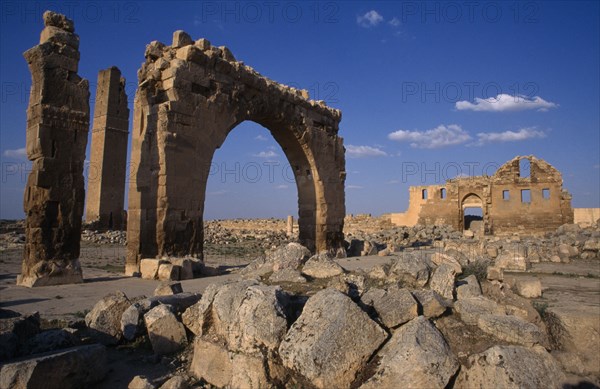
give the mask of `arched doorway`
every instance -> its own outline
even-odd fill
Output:
[[[138,272],[141,258],[194,256],[202,259],[204,206],[208,174],[215,150],[221,146],[232,129],[248,119],[266,128],[281,148],[292,168],[298,192],[299,240],[312,251],[335,250],[343,245],[344,194],[345,166],[343,139],[337,136],[341,112],[309,99],[306,93],[271,81],[234,59],[228,49],[212,47],[206,40],[193,41],[184,32],[175,32],[172,47],[153,41],[146,49],[146,61],[139,73],[140,82],[135,99],[131,160],[135,170],[131,174],[129,195],[128,238],[126,274]]]
[[[463,230],[469,230],[478,235],[483,235],[485,230],[484,221],[483,203],[481,198],[477,195],[472,193],[464,197],[461,204],[462,216],[462,222]]]

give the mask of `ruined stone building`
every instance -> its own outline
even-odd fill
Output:
[[[540,233],[554,230],[562,224],[573,223],[574,215],[571,206],[571,196],[562,186],[563,182],[561,173],[548,163],[533,156],[522,157],[518,156],[501,166],[494,175],[450,179],[443,185],[416,186],[410,187],[409,207],[405,213],[391,214],[391,221],[396,225],[412,226],[416,224],[433,225],[450,225],[457,230],[470,229],[480,233],[491,234],[499,234],[517,232]],[[480,217],[469,215],[471,209],[478,209]]]
[[[17,281],[18,285],[35,286],[82,282],[82,275],[79,261],[81,230],[85,192],[83,172],[89,125],[89,81],[78,77],[79,49],[79,37],[74,32],[73,22],[62,15],[47,11],[43,16],[45,27],[40,35],[40,44],[23,53],[32,76],[32,84],[27,114],[26,148],[28,159],[32,161],[32,170],[29,174],[24,194],[24,210],[26,214],[25,243],[22,272]]]
[[[126,163],[128,140],[129,112],[125,90],[125,81],[118,68],[112,67],[99,72],[96,95],[92,133],[90,165],[88,176],[88,182],[86,204],[86,222],[95,222],[95,229],[121,229],[126,222],[124,218],[124,202],[126,171]]]
[[[186,257],[202,259],[204,198],[213,154],[237,125],[249,119],[268,129],[285,154],[294,172],[298,195],[300,242],[313,251],[337,250],[343,247],[345,161],[343,139],[337,135],[342,112],[309,98],[308,92],[276,83],[237,60],[226,47],[214,47],[205,39],[193,40],[184,31],[175,31],[171,46],[154,41],[147,46],[135,98],[128,207],[126,275],[137,274],[141,258]],[[74,32],[73,22],[62,15],[47,11],[44,15],[45,26],[39,44],[25,53],[33,79],[27,117],[27,153],[34,166],[25,191],[24,207],[27,214],[25,251],[20,284],[28,286],[82,282],[81,268],[78,260],[85,192],[83,174],[89,122],[89,84],[77,75],[79,56],[79,38]],[[96,221],[99,228],[120,228],[125,222],[122,217],[127,147],[128,110],[123,78],[115,67],[100,72],[93,126],[91,166],[87,210],[87,221]]]
[[[186,257],[202,258],[204,201],[209,170],[214,153],[237,125],[247,120],[253,121],[268,129],[275,140],[281,147],[293,170],[298,193],[300,242],[313,251],[334,250],[343,247],[343,239],[345,162],[343,140],[337,134],[342,112],[326,106],[324,102],[310,100],[307,92],[276,83],[236,59],[226,47],[214,47],[205,39],[194,40],[183,31],[175,31],[171,46],[155,41],[146,46],[145,61],[138,73],[139,85],[135,99],[132,135],[130,186],[129,185],[126,274],[138,273],[141,258]]]

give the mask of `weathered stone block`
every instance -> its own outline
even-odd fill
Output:
[[[150,340],[154,353],[159,355],[172,353],[179,350],[184,347],[187,342],[186,332],[184,327],[173,313],[170,306],[166,305],[159,305],[152,309],[144,315],[144,319]]]

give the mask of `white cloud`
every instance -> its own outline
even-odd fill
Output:
[[[548,109],[558,107],[558,104],[544,100],[544,99],[538,96],[531,98],[521,95],[516,95],[500,94],[495,97],[491,97],[486,99],[480,98],[476,98],[474,103],[467,101],[460,101],[456,102],[456,110],[463,110],[482,111],[491,112],[516,111],[530,110],[547,111]]]
[[[288,185],[282,184],[277,186],[276,185],[276,189],[282,190],[284,189],[288,189],[289,187]]]
[[[387,156],[387,153],[379,148],[375,147],[368,146],[364,146],[346,145],[346,155],[350,158],[359,158],[372,157]]]
[[[11,149],[5,150],[3,154],[5,157],[17,159],[26,159],[27,155],[26,148],[20,148],[18,149]]]
[[[410,142],[410,147],[417,148],[432,149],[456,145],[464,143],[471,139],[471,137],[467,132],[462,129],[460,125],[453,124],[449,125],[439,125],[438,127],[424,131],[417,131],[399,130],[388,134],[388,139],[401,142]]]
[[[400,182],[400,180],[393,179],[393,180],[386,181],[388,182],[386,184],[390,185],[399,184]]]
[[[263,158],[273,158],[278,156],[279,155],[272,150],[267,150],[269,151],[261,151],[261,152],[257,154],[253,154],[254,157]]]
[[[258,141],[267,141],[268,139],[268,138],[261,134],[257,135],[254,139]]]
[[[346,185],[346,189],[363,189],[363,186],[353,185]]]
[[[546,134],[542,131],[536,130],[534,126],[530,128],[523,128],[517,131],[512,131],[508,130],[503,132],[481,133],[477,133],[478,140],[474,144],[479,146],[490,143],[495,143],[512,142],[521,141],[529,139],[541,138],[545,138]]]
[[[401,22],[400,21],[397,17],[393,17],[388,23],[393,27],[397,27],[400,26]]]
[[[368,28],[376,26],[384,20],[383,16],[376,11],[375,10],[371,10],[361,16],[357,16],[357,23],[362,27]]]

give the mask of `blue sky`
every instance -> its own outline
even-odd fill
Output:
[[[408,185],[441,183],[459,174],[492,174],[498,166],[517,155],[537,155],[561,170],[575,207],[600,207],[600,81],[599,2],[443,2],[437,1],[359,2],[311,1],[239,2],[99,2],[43,2],[1,1],[0,6],[0,62],[1,84],[0,150],[2,163],[0,218],[23,218],[22,197],[28,165],[22,149],[25,143],[25,115],[31,78],[21,53],[38,43],[42,26],[41,14],[48,8],[73,18],[81,43],[80,75],[91,81],[93,98],[98,70],[117,65],[126,78],[131,111],[136,84],[136,72],[143,60],[145,45],[155,39],[170,45],[173,31],[183,29],[195,39],[205,37],[215,45],[225,45],[241,60],[272,80],[309,90],[312,98],[321,99],[343,112],[339,135],[343,137],[347,150],[346,212],[379,214],[402,211],[408,206]],[[282,152],[267,130],[249,121],[236,127],[215,157],[207,191],[205,218],[274,217],[297,214],[297,193]]]

